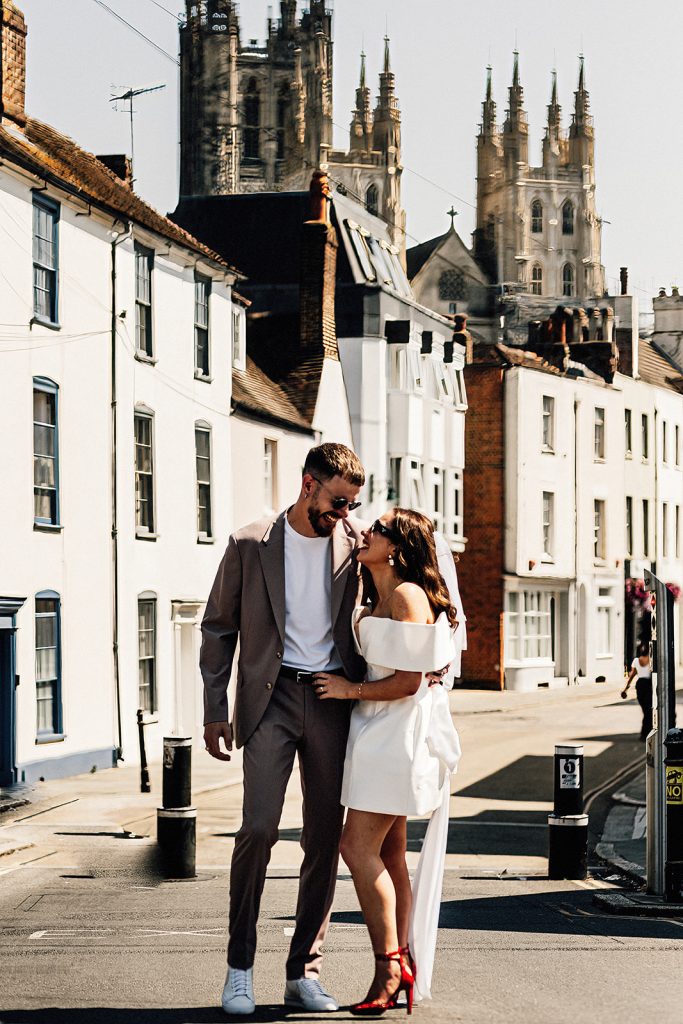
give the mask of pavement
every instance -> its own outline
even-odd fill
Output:
[[[643,748],[637,738],[640,716],[636,701],[620,701],[618,684],[587,684],[576,688],[527,694],[454,691],[450,701],[465,753],[454,783],[432,1003],[418,1007],[415,1014],[430,1024],[595,1024],[680,1021],[680,961],[683,920],[611,914],[593,903],[594,896],[633,889],[634,883],[598,855],[601,842],[636,864],[644,839],[636,827]],[[225,928],[230,854],[240,820],[241,774],[238,755],[228,766],[214,761],[200,748],[193,750],[193,801],[198,809],[196,879],[178,882],[161,879],[156,863],[155,817],[161,791],[161,765],[151,764],[152,794],[139,793],[139,769],[128,765],[89,775],[41,783],[0,797],[28,801],[0,815],[0,1023],[13,1024],[198,1024],[229,1019],[217,1007],[225,969]],[[299,780],[295,771],[288,789],[278,843],[274,848],[262,904],[255,978],[258,1010],[252,1021],[351,1020],[346,1009],[335,1015],[286,1015],[282,1007],[283,969],[296,900],[301,828]],[[547,880],[547,815],[552,807],[552,755],[555,742],[584,742],[586,791],[591,804],[590,873],[586,881]],[[325,983],[345,1005],[362,995],[371,973],[368,941],[349,875],[341,863],[334,911],[326,948]],[[416,866],[425,822],[409,821],[409,867]],[[619,831],[613,813],[624,810],[629,822]]]

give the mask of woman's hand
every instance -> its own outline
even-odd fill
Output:
[[[313,686],[315,694],[320,700],[333,699],[343,700],[354,699],[357,695],[358,685],[353,685],[345,677],[323,672],[314,673],[314,681]]]

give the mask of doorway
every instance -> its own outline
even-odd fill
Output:
[[[15,645],[16,623],[15,618],[25,599],[12,599],[0,598],[0,786],[11,786],[17,782],[16,752],[16,689],[18,682],[16,671],[16,652]]]

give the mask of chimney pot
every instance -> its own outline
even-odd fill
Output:
[[[620,267],[620,285],[621,289],[620,294],[623,295],[628,295],[628,267]]]

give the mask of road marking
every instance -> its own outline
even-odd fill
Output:
[[[291,937],[294,935],[294,931],[295,931],[294,927],[288,926],[290,927],[285,927],[283,928],[283,932],[285,937]]]
[[[145,929],[139,929],[137,933],[153,936],[169,936],[173,935],[194,936],[205,936],[222,935],[225,929],[221,927],[219,928],[213,928],[190,930],[167,930]]]

